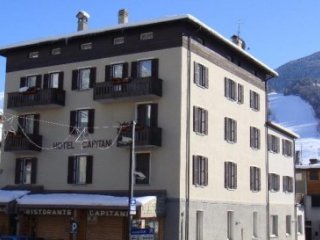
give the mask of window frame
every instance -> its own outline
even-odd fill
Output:
[[[208,68],[202,64],[195,62],[194,63],[194,83],[198,86],[202,88],[207,88],[209,87],[208,76]]]
[[[253,218],[253,227],[252,231],[253,229],[253,235],[252,233],[253,238],[257,239],[259,237],[258,230],[258,212],[256,211],[254,211],[252,216]]]
[[[15,184],[28,185],[36,184],[36,178],[37,162],[37,158],[31,157],[24,157],[22,158],[17,158],[16,160],[15,179]],[[27,172],[26,166],[26,162],[30,163],[30,168]],[[30,181],[26,181],[26,174],[30,175],[29,176],[28,178],[29,180]]]
[[[88,43],[84,43],[80,44],[80,50],[82,51],[86,51],[94,49],[93,48],[93,43],[91,42],[86,42]]]
[[[69,156],[68,161],[68,179],[67,183],[69,184],[78,185],[83,185],[90,184],[92,183],[93,169],[93,156],[91,155],[75,155],[73,156]],[[79,167],[83,166],[80,161],[84,159],[86,160],[85,169],[80,169]],[[85,176],[81,175],[79,174],[85,174]],[[78,179],[82,178],[81,181]],[[85,179],[83,182],[83,178]]]
[[[293,144],[290,140],[284,139],[282,139],[282,155],[284,155],[286,157],[292,157],[293,155]]]
[[[135,157],[135,170],[136,172],[140,172],[146,176],[146,178],[141,180],[136,177],[135,176],[134,181],[135,185],[150,185],[151,171],[151,152],[136,152]],[[141,170],[141,166],[139,166],[139,161],[138,155],[148,155],[147,163],[148,161],[147,167],[147,171]],[[141,159],[139,160],[141,161],[143,160]],[[142,167],[145,168],[145,166]]]
[[[89,89],[93,88],[94,85],[96,80],[96,68],[94,67],[84,67],[72,71],[72,90],[83,91],[89,90]],[[85,71],[89,71],[88,82],[85,86],[83,82],[86,80],[83,77],[82,72],[84,72]]]
[[[254,192],[258,192],[261,191],[261,169],[257,167],[253,166],[251,166],[250,169],[250,190]]]
[[[261,134],[260,129],[251,126],[250,129],[250,146],[252,149],[259,150],[261,147]]]
[[[274,153],[279,153],[280,151],[280,138],[272,134],[268,134],[268,151]]]
[[[25,114],[23,115],[19,115],[18,122],[19,125],[18,132],[22,134],[33,135],[38,135],[39,133],[39,127],[40,123],[39,118],[40,120],[40,115],[38,114]],[[30,128],[32,128],[32,132],[31,130]],[[32,125],[29,125],[30,124]]]
[[[233,240],[234,238],[234,211],[227,211],[227,240]]]
[[[33,51],[28,53],[28,58],[31,59],[35,59],[39,58],[40,54],[39,55],[39,51]]]
[[[197,106],[194,106],[193,109],[193,131],[198,134],[203,135],[208,135],[208,110],[205,109]]]
[[[260,95],[256,92],[252,90],[250,90],[250,107],[252,110],[259,111],[260,109]]]
[[[208,186],[208,158],[200,155],[193,155],[193,185],[195,185],[197,187],[203,187]]]
[[[277,237],[278,235],[278,215],[271,215],[270,218],[270,223],[271,221],[270,228],[270,237]]]
[[[290,236],[292,233],[291,219],[291,215],[286,215],[286,236]]]
[[[283,176],[283,192],[288,193],[293,193],[293,178],[289,176]]]
[[[231,118],[227,117],[225,117],[224,120],[225,124],[224,129],[224,139],[229,143],[236,143],[237,141],[237,121]]]
[[[77,109],[79,110],[74,110],[70,111],[70,124],[69,133],[75,135],[73,134],[78,134],[76,130],[82,131],[82,130],[86,128],[88,133],[94,133],[94,121],[95,109]],[[81,115],[86,111],[87,113],[87,118],[88,120],[86,126],[80,125]]]
[[[225,77],[224,86],[225,97],[231,101],[237,101],[238,97],[237,96],[237,83],[233,80],[229,78]]]
[[[273,173],[269,173],[269,180],[268,178],[269,184],[269,191],[273,192],[277,192],[280,191],[280,176],[277,174]]]
[[[225,185],[224,183],[225,189],[230,190],[236,190],[237,188],[237,164],[233,162],[227,161],[229,162],[224,162],[224,171]]]

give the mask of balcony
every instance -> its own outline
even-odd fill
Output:
[[[94,87],[94,100],[106,102],[110,102],[120,100],[141,100],[160,97],[162,96],[162,80],[155,78],[139,78],[133,79],[127,78],[129,79],[114,79],[111,81],[100,83],[96,83]]]
[[[22,92],[16,92],[8,93],[8,100],[7,107],[8,109],[13,108],[22,108],[40,106],[46,107],[53,106],[64,106],[65,104],[65,91],[61,89],[55,89],[51,88],[53,89],[44,89]]]
[[[161,147],[162,135],[161,133],[162,129],[158,127],[141,127],[137,126],[135,134],[135,146],[138,147],[149,147],[156,146]],[[130,146],[130,144],[121,142],[122,137],[132,138],[132,129],[131,127],[127,127],[122,130],[118,138],[117,146],[120,147],[125,147]]]
[[[41,151],[42,141],[42,136],[40,135],[29,135],[25,136],[21,134],[15,134],[17,135],[12,134],[8,134],[5,140],[4,151],[10,152],[23,151]]]

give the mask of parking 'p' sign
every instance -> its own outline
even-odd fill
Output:
[[[79,224],[74,220],[71,220],[70,223],[70,232],[71,234],[75,234],[78,233]]]

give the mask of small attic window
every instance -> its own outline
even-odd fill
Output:
[[[28,58],[32,59],[40,57],[39,56],[39,52],[37,51],[33,51],[35,52],[29,52],[28,57]]]
[[[55,48],[51,50],[51,55],[60,55],[61,53],[61,48]]]
[[[113,45],[119,45],[124,44],[124,37],[117,37],[113,39]]]
[[[91,42],[89,43],[85,43],[80,45],[80,49],[83,50],[91,50],[92,48],[92,43]]]
[[[140,40],[150,40],[154,38],[153,33],[154,32],[147,32],[145,33],[141,33],[140,36]]]

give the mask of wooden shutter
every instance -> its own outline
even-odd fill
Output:
[[[229,175],[228,172],[229,174],[228,167],[228,162],[224,162],[224,187],[227,188],[228,188],[228,181]]]
[[[267,137],[267,145],[268,151],[271,151],[272,149],[272,135],[268,134]]]
[[[93,169],[93,156],[87,156],[86,171],[86,182],[87,184],[91,184],[92,183]]]
[[[260,191],[261,189],[261,169],[259,168],[257,168],[257,172],[258,184],[258,189],[256,190]]]
[[[250,147],[253,147],[254,145],[254,131],[253,127],[250,127]]]
[[[198,156],[194,155],[193,156],[193,185],[197,185],[198,183],[199,168],[198,163]]]
[[[72,184],[75,183],[75,157],[73,156],[69,156],[68,159],[68,171],[67,182],[68,184]]]
[[[90,78],[89,87],[91,88],[95,85],[96,81],[96,69],[97,68],[93,67],[91,68],[90,69]]]
[[[254,168],[252,167],[250,167],[250,190],[254,190]]]
[[[16,159],[15,174],[15,184],[21,184],[22,179],[21,178],[21,171],[23,160],[24,159],[18,158]]]
[[[237,187],[237,164],[233,163],[234,165],[234,189],[238,188]]]
[[[26,115],[22,115],[18,117],[18,133],[21,134],[25,131],[22,130],[25,128],[25,119]]]
[[[151,104],[151,118],[150,122],[151,126],[149,127],[157,127],[158,125],[158,104],[154,103],[155,104]]]
[[[206,67],[204,67],[204,87],[209,88],[209,78],[208,73],[209,75],[208,71],[208,68]]]
[[[199,65],[197,62],[194,62],[194,82],[195,84],[199,84],[200,81],[199,80],[200,78]]]
[[[229,97],[229,88],[228,79],[226,78],[224,78],[224,89],[225,97]]]
[[[224,119],[224,138],[227,142],[228,138],[228,119],[226,116]]]
[[[285,149],[286,149],[285,145],[285,141],[286,140],[282,139],[282,154],[285,155]]]
[[[76,119],[77,111],[70,111],[70,122],[69,133],[72,134],[76,134],[75,127],[76,129]]]
[[[257,108],[255,109],[260,110],[260,95],[256,93],[257,100],[256,104],[257,102]]]
[[[41,75],[37,75],[36,78],[36,86],[37,88],[41,88],[41,78],[42,76]]]
[[[35,135],[39,135],[40,118],[40,115],[38,114],[34,114],[34,125],[33,134]]]
[[[243,103],[243,86],[240,84],[238,84],[238,103]]]
[[[77,70],[73,70],[72,73],[72,90],[74,90],[78,89],[78,79],[79,71]]]
[[[233,123],[234,127],[234,142],[237,142],[237,122],[234,120],[232,120],[234,124]]]
[[[193,107],[193,131],[195,132],[199,132],[199,125],[198,127],[199,123],[198,112],[198,108],[194,106]]]
[[[268,186],[269,190],[272,190],[272,174],[269,173],[268,176]]]
[[[253,93],[251,89],[250,92],[250,108],[253,108]]]
[[[128,63],[126,62],[124,63],[123,64],[123,73],[122,74],[123,78],[128,78]]]
[[[138,77],[137,73],[138,67],[138,63],[135,61],[131,63],[131,77],[133,78],[137,78]]]
[[[94,131],[94,109],[89,109],[88,112],[88,131],[89,133],[93,133]]]
[[[258,128],[257,130],[257,147],[259,150],[261,145],[261,141],[260,138],[261,140],[260,131]]]
[[[205,175],[204,180],[205,178],[204,186],[208,186],[208,158],[204,158],[205,172],[204,173]]]
[[[63,89],[64,81],[64,72],[60,72],[59,74],[58,85],[58,89],[62,89],[61,90]]]
[[[141,179],[137,178],[136,181],[137,184],[149,184],[150,174],[150,153],[137,153],[136,156],[136,171],[139,172],[143,173],[145,175],[145,179]]]
[[[147,109],[148,105],[146,104],[141,104],[137,106],[137,122],[138,124],[143,126],[147,126]]]
[[[158,78],[159,73],[158,75],[159,70],[158,72],[159,66],[159,59],[152,59],[152,73],[151,73],[153,78]]]
[[[27,78],[25,77],[21,77],[20,80],[20,88],[27,86],[26,85]]]
[[[42,79],[44,79],[43,86],[44,89],[48,89],[49,87],[49,74],[44,74],[44,78]]]
[[[202,110],[204,111],[204,115],[205,127],[204,132],[207,136],[208,134],[208,111],[207,110]]]
[[[31,184],[36,184],[37,168],[37,160],[36,158],[32,158],[31,161]]]
[[[112,80],[112,66],[110,65],[106,65],[105,68],[105,81],[107,82]]]

